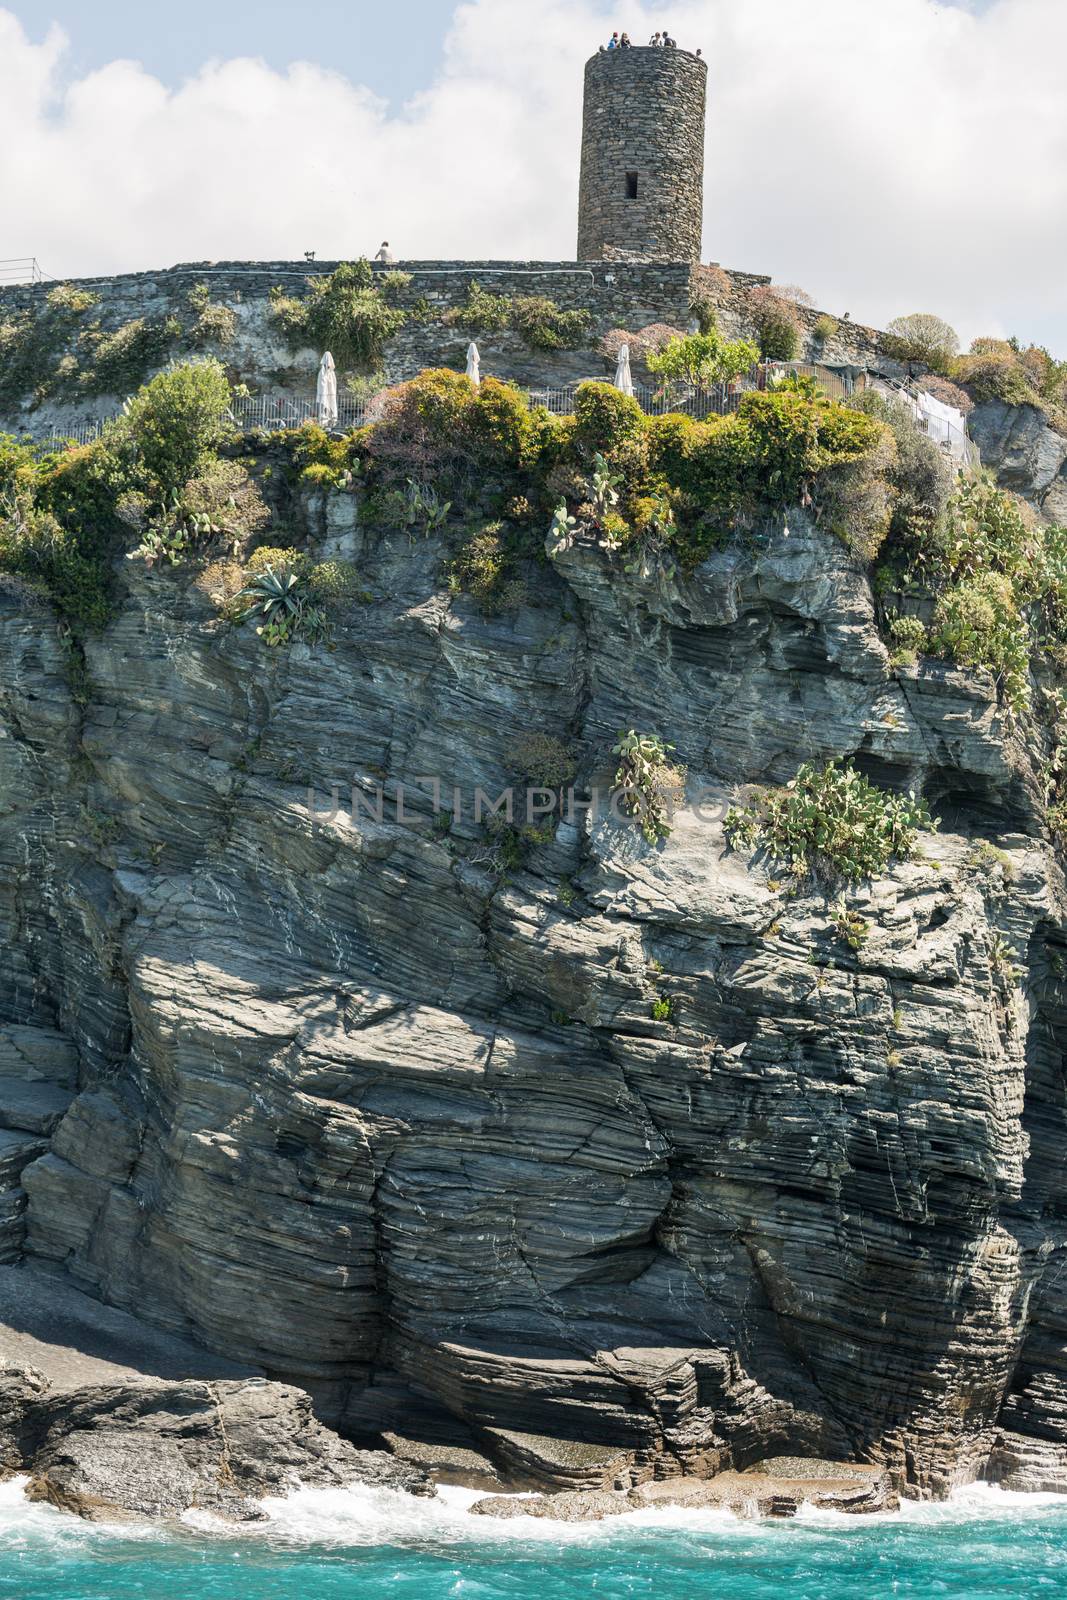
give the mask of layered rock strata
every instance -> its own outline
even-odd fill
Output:
[[[18,1147],[10,1243],[91,1294],[311,1392],[322,1417],[362,1443],[410,1437],[417,1417],[515,1482],[619,1494],[650,1481],[739,1470],[782,1454],[887,1465],[911,1493],[938,1495],[1004,1461],[1004,1437],[1045,1441],[1046,1477],[1067,1457],[1064,1420],[1064,900],[1060,870],[1040,828],[1039,781],[989,682],[935,662],[890,674],[864,572],[799,512],[683,577],[640,578],[581,543],[531,581],[526,605],[491,619],[441,589],[439,547],[365,533],[342,494],[302,500],[303,529],[321,548],[357,561],[372,602],[353,606],[331,651],[265,649],[250,629],[229,630],[184,576],[133,570],[121,614],[87,649],[81,704],[71,695],[66,647],[49,613],[22,594],[0,594],[0,1125],[40,1142]],[[722,811],[740,786],[791,779],[800,760],[851,759],[880,785],[922,790],[944,822],[922,855],[848,897],[870,930],[859,951],[837,936],[826,891],[727,848]],[[516,782],[515,746],[533,730],[552,734],[575,752],[580,791],[608,790],[619,728],[654,731],[675,744],[694,803],[659,847],[613,816],[579,811],[509,865],[471,814],[473,794]],[[25,1123],[27,1083],[49,1084],[49,1114]],[[435,817],[428,774],[463,811]]]

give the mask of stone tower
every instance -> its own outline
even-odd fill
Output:
[[[682,262],[699,261],[702,224],[704,142],[707,67],[704,60],[678,48],[638,47],[597,53],[586,64],[580,185],[578,260],[635,259]]]

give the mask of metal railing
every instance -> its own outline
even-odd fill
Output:
[[[928,436],[956,461],[969,470],[980,467],[980,452],[963,428],[934,412],[923,408],[920,394],[912,387],[881,376],[875,377],[865,373],[862,385],[907,408],[917,428]]]
[[[681,413],[700,419],[712,415],[724,415],[736,409],[745,391],[741,386],[718,385],[703,387],[676,384],[661,388],[635,386],[633,396],[646,414],[654,416]],[[527,397],[532,405],[539,405],[557,415],[573,414],[578,385],[557,388],[548,388],[530,391]]]
[[[14,285],[40,283],[51,277],[43,271],[36,257],[0,259],[0,285]]]
[[[57,449],[70,444],[83,445],[92,443],[98,439],[108,424],[114,419],[110,416],[73,424],[65,428],[55,427],[38,441],[49,449]]]
[[[319,422],[320,412],[316,400],[299,400],[286,396],[257,395],[238,399],[234,404],[233,415],[238,424],[246,431],[297,428],[308,422]],[[346,431],[363,426],[373,402],[349,397],[338,397],[336,428]]]

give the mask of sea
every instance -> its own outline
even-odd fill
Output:
[[[987,1486],[972,1487],[942,1505],[907,1505],[900,1513],[859,1517],[810,1511],[790,1520],[745,1521],[726,1513],[663,1508],[593,1524],[570,1525],[521,1516],[503,1522],[469,1514],[475,1493],[448,1488],[432,1501],[366,1489],[301,1491],[284,1501],[265,1501],[269,1519],[234,1529],[197,1514],[173,1531],[133,1524],[91,1524],[24,1499],[21,1479],[0,1485],[0,1595],[26,1600],[301,1600],[440,1600],[569,1600],[645,1596],[663,1600],[878,1600],[902,1597],[953,1600],[1044,1600],[1067,1595],[1067,1497],[1009,1494]]]

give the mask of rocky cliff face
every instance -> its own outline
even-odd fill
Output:
[[[978,405],[968,419],[969,431],[980,448],[983,462],[994,468],[1003,486],[1032,500],[1050,521],[1061,524],[1067,521],[1067,437],[1051,426],[1045,412],[1035,405],[1014,406],[995,400]]]
[[[744,1466],[781,1452],[884,1461],[921,1494],[988,1471],[1010,1483],[1067,1482],[1064,1009],[1067,1005],[1063,881],[1036,819],[1034,780],[987,683],[935,662],[889,674],[866,579],[842,546],[797,515],[681,579],[631,576],[580,542],[544,573],[521,610],[491,619],[441,591],[436,545],[363,533],[351,494],[303,497],[308,537],[359,564],[371,601],[351,608],[332,650],[272,650],[223,624],[184,576],[131,568],[122,612],[75,672],[51,614],[12,590],[0,595],[0,1075],[5,1240],[97,1296],[312,1391],[322,1414],[360,1440],[454,1422],[505,1468],[555,1487],[588,1488]],[[925,852],[854,897],[871,933],[857,952],[836,936],[826,895],[726,848],[721,811],[738,784],[789,780],[802,758],[850,757],[879,784],[921,787],[944,820]],[[536,729],[568,741],[580,762],[578,786],[608,788],[617,730],[634,726],[672,739],[704,804],[655,847],[627,822],[579,811],[507,868],[470,813],[474,793],[514,782],[514,741]],[[430,777],[463,804],[449,824],[433,814]]]

